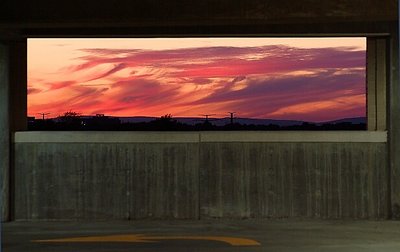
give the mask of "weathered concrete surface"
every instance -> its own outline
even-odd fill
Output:
[[[400,252],[400,222],[386,221],[379,222],[375,221],[332,221],[310,220],[265,220],[255,219],[253,220],[222,220],[200,221],[145,221],[123,222],[98,222],[94,223],[82,222],[10,222],[3,225],[3,250],[9,252],[51,252],[55,251],[62,252],[79,252],[100,251],[104,252],[127,251],[164,251],[168,252],[193,251],[209,251],[222,252],[233,251],[248,252],[253,251],[308,252],[312,251],[347,252]],[[123,235],[126,234],[142,234],[149,236],[222,236],[251,239],[259,242],[260,246],[233,246],[222,242],[187,240],[171,240],[165,241],[161,240],[145,243],[49,243],[33,243],[31,240],[112,235]]]
[[[113,24],[118,23],[134,25],[147,25],[151,24],[164,25],[177,24],[181,25],[222,24],[247,24],[281,22],[292,22],[311,23],[317,19],[326,21],[333,20],[361,20],[365,21],[372,20],[396,20],[397,14],[397,0],[355,0],[349,1],[343,0],[329,1],[307,0],[289,2],[272,0],[206,0],[200,1],[194,0],[178,1],[180,0],[165,1],[153,0],[141,1],[119,0],[117,4],[112,4],[108,1],[102,0],[91,0],[83,1],[75,0],[55,2],[50,0],[38,0],[26,3],[18,0],[12,1],[2,1],[0,7],[0,24],[12,24],[24,27],[30,27],[40,24],[52,25],[65,24],[79,26],[88,24],[100,26],[104,24]]]
[[[391,204],[392,218],[395,219],[400,220],[400,140],[400,82],[399,78],[400,73],[399,68],[399,38],[398,27],[396,27],[392,34],[390,41],[390,53],[388,56],[391,68],[388,71],[390,81],[389,104],[390,113],[389,116],[389,149],[390,161],[389,165],[391,172],[390,174],[391,178],[390,182],[391,192]]]
[[[387,131],[224,131],[226,132],[211,131],[199,132],[199,141],[202,143],[225,143],[229,142],[244,143],[248,142],[269,143],[295,143],[299,142],[304,143],[387,143]],[[22,134],[23,140],[27,132]],[[34,132],[30,133],[34,135]]]
[[[16,144],[16,164],[15,215],[15,219],[122,219],[127,220],[132,219],[155,218],[198,219],[198,150],[196,145],[192,144],[65,144],[39,144]]]
[[[23,131],[14,133],[14,143],[200,143],[237,142],[241,143],[245,142],[272,143],[298,143],[296,142],[307,143],[383,143],[387,142],[387,131],[222,131],[193,131],[187,132],[183,131],[179,132],[169,131],[75,131]]]
[[[119,0],[117,4],[111,4],[106,0],[89,0],[85,1],[75,0],[65,1],[37,0],[33,2],[14,0],[2,0],[0,4],[0,39],[23,38],[31,36],[60,37],[120,36],[125,37],[144,36],[148,37],[171,36],[216,36],[249,35],[262,36],[267,35],[278,36],[339,34],[366,34],[389,33],[393,24],[397,23],[397,0],[355,0],[349,1],[343,0],[327,1],[309,0],[295,1],[261,0],[189,0],[185,1],[177,0],[167,1],[151,0],[141,1]]]
[[[188,218],[231,217],[235,218],[252,217],[279,217],[358,218],[387,218],[389,194],[387,185],[388,175],[385,143],[234,143],[151,143],[112,144],[108,143],[15,143],[15,184],[15,219],[99,219]]]
[[[9,116],[9,52],[8,47],[4,44],[0,43],[0,172],[1,194],[0,200],[1,216],[1,221],[7,221],[9,218],[9,208],[10,186],[9,182],[10,166],[10,139]]]
[[[370,198],[377,199],[373,194],[380,192],[390,193],[387,209],[391,209],[393,217],[399,216],[400,192],[398,181],[400,176],[399,107],[398,52],[397,8],[398,0],[363,0],[347,1],[343,0],[329,1],[306,0],[288,3],[287,1],[242,0],[168,1],[134,1],[122,0],[113,5],[108,1],[59,1],[43,0],[27,2],[0,0],[0,40],[6,40],[8,44],[12,38],[25,38],[30,36],[59,37],[71,36],[75,37],[102,36],[210,36],[245,35],[265,36],[306,36],[310,35],[325,36],[330,34],[339,35],[368,35],[385,34],[391,37],[391,69],[389,97],[389,144],[390,158],[386,160],[386,152],[379,158],[375,156],[361,156],[374,162],[385,170],[374,168],[362,168],[358,166],[364,163],[346,159],[348,178],[367,172],[369,181],[364,181],[367,185],[356,183],[353,192],[368,188],[368,200],[361,200],[359,204],[367,204],[369,209],[367,213],[380,216],[377,205],[372,205]],[[127,219],[133,212],[108,210],[104,213],[96,213],[97,207],[106,204],[99,199],[87,202],[88,208],[83,207],[84,195],[77,192],[82,192],[82,172],[81,154],[70,146],[63,145],[58,155],[65,155],[67,158],[55,158],[46,152],[38,153],[39,161],[44,167],[36,166],[36,170],[29,170],[32,178],[41,179],[38,172],[48,176],[47,164],[74,168],[72,175],[63,170],[54,170],[76,186],[71,188],[69,182],[59,181],[65,188],[65,194],[57,194],[57,197],[43,200],[47,204],[41,205],[36,201],[27,201],[42,196],[35,195],[26,188],[26,198],[20,193],[21,200],[31,206],[40,205],[40,211],[35,209],[19,213],[21,217],[26,216],[37,218],[54,215],[59,218],[54,209],[64,209],[69,219],[84,216],[118,216]],[[2,180],[8,181],[9,162],[8,127],[0,135],[0,151],[4,151],[4,163],[2,163]],[[321,164],[329,173],[315,168],[315,176],[320,176],[315,188],[327,180],[329,188],[335,188],[338,181],[328,179],[330,172],[345,171]],[[299,177],[287,174],[295,183],[293,189],[282,188],[283,195],[288,189],[293,200],[295,188],[304,184],[304,175],[296,168],[287,166],[284,174],[299,173]],[[326,214],[335,216],[337,211],[314,210],[308,207],[306,211],[296,203],[288,208],[289,213],[319,213],[322,217]],[[315,198],[321,197],[327,205],[340,201],[330,198],[339,195],[334,193],[325,195],[322,189],[315,189]],[[375,172],[380,176],[391,174],[384,184],[379,184],[382,191],[373,189],[374,178],[369,172]],[[353,211],[342,209],[342,213],[361,217],[365,216],[365,205]],[[0,130],[5,124],[11,110],[5,110],[1,106],[0,120]],[[335,153],[317,155],[315,160],[343,160],[334,158]],[[88,178],[103,187],[111,181],[90,176]],[[243,188],[236,197],[245,197],[247,188],[242,178],[239,182]],[[156,181],[157,171],[149,175],[142,175],[150,181]],[[237,174],[243,174],[241,163],[233,166]],[[237,153],[233,146],[226,150],[228,158],[232,156],[230,152]],[[8,194],[9,187],[2,182],[2,193]],[[31,165],[28,161],[18,168],[27,170]],[[11,111],[19,113],[26,108],[19,107]],[[6,94],[1,86],[0,91],[0,99]],[[94,168],[91,163],[89,170],[101,170],[105,168]],[[107,171],[114,181],[118,176]],[[65,160],[76,166],[64,166]],[[33,144],[34,149],[41,149],[40,144]],[[235,181],[235,174],[231,174],[230,181]],[[241,160],[241,154],[232,158]],[[170,171],[166,165],[161,171]],[[226,199],[222,197],[222,204],[227,204]],[[148,160],[161,160],[150,156]],[[69,200],[62,197],[73,195]],[[282,162],[290,162],[282,157]],[[118,202],[118,197],[110,199]],[[114,190],[126,190],[122,187]],[[304,199],[304,195],[299,195],[300,199]],[[381,200],[387,196],[378,196]],[[74,161],[74,154],[79,159]],[[59,178],[56,173],[52,178]],[[281,145],[282,151],[287,147]],[[17,183],[16,189],[21,190]],[[229,161],[223,161],[226,166]],[[377,177],[380,182],[382,177]],[[257,206],[263,206],[262,202]],[[57,186],[55,182],[51,185]]]
[[[298,216],[307,217],[332,218],[388,218],[388,193],[387,182],[389,177],[386,167],[386,144],[343,143],[212,143],[201,145],[200,156],[200,183],[201,191],[200,195],[201,217],[273,217],[294,217]]]
[[[10,80],[10,112],[13,116],[10,116],[10,128],[12,132],[19,131],[27,130],[27,66],[27,41],[23,39],[20,41],[14,41],[10,43],[10,55],[9,59],[10,65],[9,71],[10,70],[9,76]]]

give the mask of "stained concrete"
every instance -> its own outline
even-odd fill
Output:
[[[389,167],[391,174],[391,179],[390,183],[391,191],[391,210],[392,218],[400,220],[400,144],[400,83],[399,76],[400,78],[399,65],[399,38],[398,25],[392,33],[390,44],[390,54],[386,56],[388,57],[390,66],[392,66],[388,72],[388,79],[391,78],[390,85],[389,102],[388,104],[390,113],[389,114],[389,140],[388,138],[390,160]]]
[[[196,145],[189,143],[177,144],[143,143],[121,144],[43,144],[29,144],[24,147],[16,145],[16,166],[15,215],[15,219],[51,219],[55,220],[76,219],[120,219],[169,218],[198,219],[198,149]]]
[[[60,252],[90,252],[167,251],[253,251],[308,252],[312,251],[347,252],[383,252],[395,252],[400,251],[400,222],[386,221],[379,222],[373,221],[354,221],[288,220],[221,220],[215,219],[207,221],[144,221],[122,222],[99,222],[95,223],[83,222],[11,222],[3,224],[3,249],[7,252],[51,252],[55,251]],[[211,241],[185,240],[181,239],[164,241],[160,240],[144,243],[123,243],[119,242],[105,243],[94,242],[86,243],[43,243],[32,242],[32,240],[54,239],[59,238],[116,235],[124,234],[143,234],[147,236],[179,236],[183,237],[194,236],[224,236],[250,239],[259,242],[260,246],[233,246],[223,242]]]
[[[86,25],[105,27],[118,23],[128,25],[147,25],[156,24],[160,26],[171,25],[195,25],[208,24],[215,25],[256,24],[286,22],[315,23],[315,19],[332,21],[333,20],[366,20],[396,20],[397,12],[397,0],[359,0],[345,1],[341,0],[331,1],[306,0],[289,2],[272,0],[206,0],[200,1],[194,0],[178,1],[180,0],[166,1],[150,0],[142,1],[119,0],[118,4],[112,5],[108,1],[100,0],[89,0],[85,1],[73,0],[56,3],[50,0],[38,0],[34,2],[27,2],[22,9],[20,0],[3,1],[0,6],[0,24],[17,24],[23,27],[36,27],[41,24],[47,24],[47,26],[64,25],[79,27]]]
[[[200,204],[202,217],[237,217],[254,218],[266,217],[273,218],[289,217],[342,218],[366,219],[371,218],[388,218],[388,189],[386,185],[389,177],[386,169],[386,145],[373,143],[203,143],[200,150]]]
[[[9,206],[10,190],[10,186],[9,182],[10,178],[10,152],[11,146],[10,142],[9,107],[9,48],[7,45],[0,43],[0,171],[1,195],[0,199],[1,213],[1,221],[7,221],[9,218],[10,210]]]
[[[163,218],[184,219],[194,219],[215,217],[230,218],[268,218],[295,217],[375,219],[388,218],[389,211],[388,207],[389,193],[387,183],[389,176],[386,167],[386,143],[261,143],[255,142],[157,143],[27,143],[17,142],[15,146],[15,209],[15,220],[91,220],[117,219],[121,220]]]
[[[10,91],[9,106],[11,115],[9,120],[11,132],[27,130],[27,90],[28,92],[27,83],[27,49],[28,51],[26,39],[21,39],[10,43],[10,55],[9,60],[10,68],[9,66],[10,85],[9,87]]]
[[[379,184],[387,197],[392,200],[386,202],[392,217],[400,219],[400,187],[398,182],[400,177],[400,141],[398,141],[400,133],[400,105],[398,71],[398,1],[394,0],[319,1],[315,0],[298,1],[290,4],[284,1],[245,0],[201,1],[165,1],[161,3],[157,0],[132,2],[127,0],[122,0],[115,4],[110,5],[109,1],[56,1],[44,0],[27,2],[15,1],[0,1],[0,40],[11,43],[13,39],[24,39],[30,36],[49,37],[61,37],[144,36],[148,37],[177,36],[230,36],[234,35],[275,36],[327,36],[332,35],[343,36],[387,36],[390,41],[388,83],[388,117],[389,141],[384,158],[389,155],[388,159],[377,159],[376,162],[382,162],[382,170],[376,170],[378,174],[391,174],[385,184]],[[19,115],[25,111],[25,107],[14,108],[10,110],[5,109],[10,98],[4,88],[5,79],[7,75],[0,64],[0,105],[0,138],[2,189],[2,199],[8,198],[13,187],[7,185],[10,168],[9,155],[11,148],[9,144],[8,114]],[[3,219],[11,209],[4,202],[2,211]],[[360,169],[357,165],[350,165],[351,169]],[[366,188],[360,183],[355,184],[361,188]],[[21,71],[14,67],[14,73]],[[78,192],[77,197],[84,197]],[[316,196],[321,197],[317,191]],[[12,57],[19,54],[13,53]],[[0,61],[4,60],[3,54]],[[327,198],[332,197],[328,193]],[[9,121],[14,122],[15,118]]]

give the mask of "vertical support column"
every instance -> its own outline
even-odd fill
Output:
[[[27,128],[27,43],[25,39],[22,41],[17,41],[13,42],[10,46],[10,69],[9,76],[11,85],[10,86],[10,128],[12,132],[26,130]]]
[[[390,93],[389,102],[390,106],[389,117],[389,132],[388,136],[390,168],[391,205],[391,212],[392,218],[400,220],[400,149],[400,103],[399,62],[399,34],[398,27],[394,27],[390,41]]]
[[[19,39],[10,43],[9,50],[9,119],[10,139],[12,139],[14,132],[19,131],[27,130],[27,43],[26,39]],[[15,188],[14,180],[14,162],[15,158],[13,144],[11,140],[10,151],[10,161],[9,184],[9,197],[10,201],[9,206],[9,220],[14,220],[14,208],[16,203],[14,194]]]
[[[1,196],[0,200],[1,212],[1,222],[8,221],[10,218],[10,176],[10,138],[9,115],[9,55],[9,47],[6,45],[0,42],[0,158]]]
[[[368,38],[367,41],[367,121],[367,126],[368,130],[373,131],[377,130],[377,125],[376,121],[377,117],[376,110],[376,53],[376,38]]]
[[[14,205],[13,198],[13,151],[11,139],[13,132],[21,130],[26,130],[27,126],[27,47],[26,40],[21,41],[15,41],[7,43],[0,43],[0,171],[1,193],[1,222],[12,220],[13,206]]]
[[[387,42],[387,38],[377,39],[376,44],[377,51],[376,60],[376,116],[377,120],[376,125],[376,130],[383,131],[387,130],[387,98],[386,99],[387,93],[386,94],[387,84],[387,51],[386,46]]]
[[[368,38],[367,45],[367,114],[368,122],[367,126],[369,131],[385,131],[387,128],[387,114],[386,110],[387,104],[386,94],[387,84],[387,49],[386,51],[387,38]]]

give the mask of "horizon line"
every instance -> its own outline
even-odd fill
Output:
[[[264,118],[242,117],[234,117],[234,119],[241,119],[262,120],[287,121],[305,122],[316,123],[330,122],[335,121],[349,119],[362,118],[366,120],[368,116],[357,116],[353,117],[345,117],[339,118],[323,121],[297,120],[299,119],[284,119]],[[153,118],[157,119],[163,117],[161,116],[117,116],[101,114],[97,114],[93,115],[88,115],[78,114],[78,117],[95,117],[99,115],[103,115],[104,117],[121,118]],[[191,119],[191,118],[195,119],[199,119],[206,120],[205,116],[171,116],[172,119]],[[208,120],[217,119],[231,119],[229,118],[231,117],[228,116],[224,117],[208,117]],[[60,117],[62,117],[62,115],[60,115],[56,117],[52,117],[44,118],[48,120],[51,119],[56,119]],[[36,121],[37,120],[43,120],[41,117],[31,116],[28,115],[27,117],[34,117]]]

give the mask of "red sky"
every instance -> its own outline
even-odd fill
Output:
[[[229,111],[235,111],[237,117],[288,119],[319,122],[342,118],[366,116],[366,79],[365,75],[366,55],[366,38],[165,38],[163,39],[28,39],[28,115],[39,117],[39,113],[51,113],[48,117],[56,117],[67,111],[73,111],[86,115],[103,114],[117,116],[159,116],[170,114],[175,117],[194,117],[204,114],[213,114],[217,117],[226,117]]]

